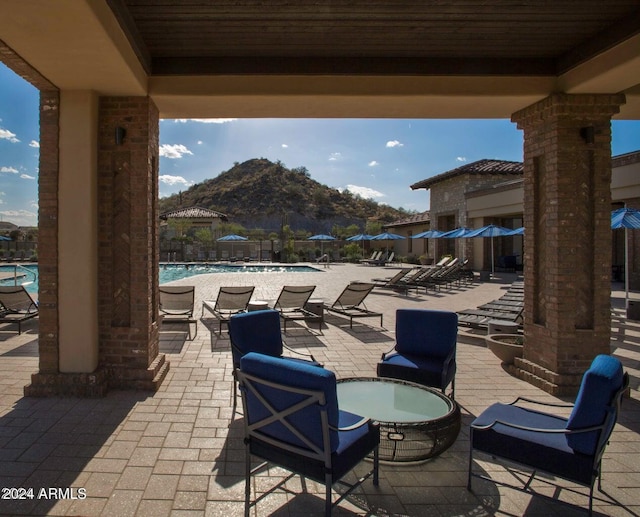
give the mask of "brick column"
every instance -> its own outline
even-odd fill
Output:
[[[99,108],[98,186],[98,216],[99,296],[100,362],[109,372],[110,386],[121,388],[156,389],[163,379],[168,369],[164,354],[159,354],[158,313],[158,184],[159,114],[151,99],[144,97],[102,97]]]
[[[611,140],[610,119],[624,102],[624,95],[577,95],[555,94],[514,114],[512,119],[524,133],[524,223],[526,230],[524,258],[525,298],[525,342],[523,359],[516,361],[516,372],[518,376],[556,395],[574,393],[593,357],[600,353],[610,353],[611,199]]]

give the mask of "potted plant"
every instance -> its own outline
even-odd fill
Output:
[[[499,334],[490,334],[486,336],[485,340],[488,348],[505,364],[513,364],[515,357],[522,357],[523,345],[523,336],[519,334],[511,334],[501,333]]]

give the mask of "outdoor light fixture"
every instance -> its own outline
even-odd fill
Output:
[[[589,144],[593,144],[595,140],[595,127],[593,126],[585,126],[587,127],[582,127],[580,130],[580,135],[585,142],[585,143]]]
[[[126,135],[126,129],[122,127],[119,126],[115,128],[115,141],[116,145],[122,145],[125,137]]]

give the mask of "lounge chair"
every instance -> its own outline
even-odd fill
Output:
[[[472,490],[472,477],[478,477],[531,494],[530,487],[538,470],[570,481],[589,488],[589,516],[592,511],[594,483],[598,479],[598,490],[601,491],[601,468],[603,453],[616,422],[621,399],[628,386],[629,378],[618,359],[607,355],[599,355],[594,360],[584,376],[574,405],[552,404],[519,398],[510,404],[495,403],[486,409],[470,424],[470,447],[467,489]],[[511,485],[473,472],[473,451],[480,451],[488,455],[493,461],[497,458],[530,467],[533,471],[523,487]],[[571,414],[568,418],[534,409],[533,404],[550,408],[573,407]],[[484,467],[485,472],[494,470]],[[510,475],[514,479],[521,476]],[[528,403],[523,406],[520,401]]]
[[[17,286],[0,286],[0,323],[16,323],[18,327],[18,333],[21,334],[21,326],[22,322],[38,316],[39,312],[37,303],[25,289],[21,284]]]
[[[375,286],[374,284],[360,283],[353,283],[346,286],[344,290],[332,305],[325,305],[325,309],[330,312],[338,314],[349,318],[351,329],[354,318],[372,317],[380,317],[380,325],[382,328],[383,320],[383,314],[381,313],[368,310],[364,304],[365,299]]]
[[[189,339],[194,339],[197,334],[197,320],[193,319],[194,306],[195,286],[159,286],[159,311],[162,318],[162,324],[167,323],[171,324],[178,323],[186,323],[188,327]],[[191,324],[195,325],[195,332],[192,338],[191,334]]]
[[[371,283],[373,283],[375,287],[385,287],[388,285],[392,285],[396,283],[401,279],[407,276],[410,272],[415,271],[415,269],[403,268],[398,271],[395,275],[391,277],[381,278],[375,278],[371,279]]]
[[[325,516],[330,516],[334,507],[372,475],[373,485],[378,486],[378,478],[380,430],[378,426],[367,418],[339,410],[335,374],[328,370],[282,358],[278,358],[251,352],[241,358],[241,368],[235,373],[239,381],[244,413],[245,479],[245,516],[249,516],[252,507],[297,474],[325,485]],[[274,475],[264,476],[266,461],[291,471],[285,479],[274,483],[274,487],[266,491],[264,484]],[[356,482],[348,482],[341,479],[373,452],[373,462],[355,475]],[[332,503],[332,485],[339,481],[343,485],[340,496]],[[251,500],[252,475],[260,474],[255,500]],[[282,503],[282,499],[277,499],[268,505],[272,510]],[[252,469],[252,456],[263,461]],[[305,480],[300,479],[301,487],[306,486]],[[272,513],[266,508],[259,513]]]
[[[375,263],[380,260],[381,257],[383,252],[381,251],[377,251],[372,254],[371,258],[367,259],[363,259],[359,262],[367,265],[370,265]]]
[[[375,288],[391,289],[397,291],[404,291],[406,295],[408,290],[414,287],[415,280],[426,272],[428,268],[418,268],[413,270],[406,269],[400,272],[385,282],[373,282]]]
[[[284,286],[281,291],[274,305],[274,309],[278,310],[283,321],[283,329],[286,334],[287,322],[294,320],[305,320],[318,321],[320,331],[322,327],[322,317],[306,309],[305,306],[313,293],[315,286]]]
[[[254,286],[234,286],[230,287],[220,287],[216,301],[207,300],[203,301],[201,317],[202,318],[205,308],[219,320],[219,333],[221,333],[223,323],[228,323],[230,319],[233,315],[247,311],[248,305],[255,288]]]

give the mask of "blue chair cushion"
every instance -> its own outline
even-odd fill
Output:
[[[252,352],[242,357],[240,361],[240,369],[245,373],[254,375],[262,379],[297,388],[324,392],[329,426],[337,429],[339,421],[335,373],[307,362],[269,356]],[[288,421],[317,446],[323,447],[321,413],[316,404],[305,408],[288,417]],[[259,391],[276,410],[280,411],[306,398],[306,396],[260,385]],[[280,441],[302,447],[308,447],[288,429],[278,421],[264,427],[261,431]],[[247,389],[246,395],[249,424],[253,424],[271,415],[271,413],[265,406],[251,391]],[[329,432],[332,452],[337,450],[340,443],[337,431],[333,430]]]
[[[488,408],[472,422],[471,446],[475,449],[526,465],[532,468],[550,472],[564,478],[589,486],[597,472],[593,456],[584,455],[574,450],[568,443],[568,436],[564,434],[543,433],[516,429],[498,423],[489,430],[472,429],[477,425],[489,425],[497,420],[534,428],[551,429],[566,429],[567,419],[512,405],[496,403]]]
[[[431,357],[446,358],[456,345],[457,337],[457,314],[453,312],[421,309],[398,309],[396,313],[396,351],[402,354],[421,355],[427,355]]]
[[[280,328],[280,320],[278,311],[272,310],[257,311],[237,314],[231,317],[228,324],[230,338],[233,345],[232,350],[234,367],[240,367],[240,356],[249,352],[257,352],[276,357],[282,356],[283,346]]]
[[[425,356],[421,356],[406,354],[405,355],[395,352],[386,356],[378,365],[377,370],[378,376],[402,379],[428,386],[438,387],[444,389],[451,381],[455,373],[455,362],[446,365],[442,358],[432,358]]]
[[[603,424],[616,394],[622,386],[624,381],[624,374],[622,365],[618,359],[607,355],[599,355],[593,361],[589,369],[584,374],[579,392],[572,412],[567,423],[567,429],[573,430]],[[595,453],[600,433],[594,430],[594,432],[574,434],[568,436],[568,443],[576,452],[591,455]]]

